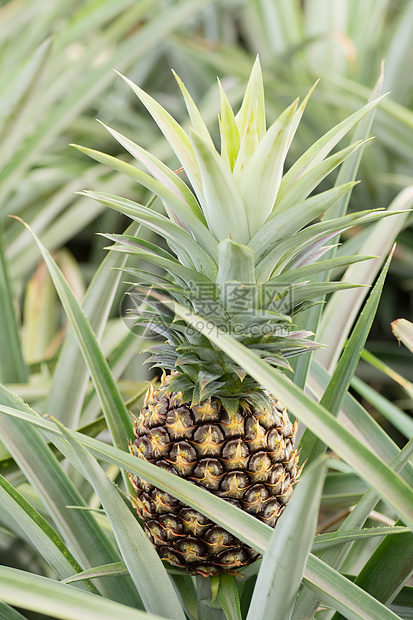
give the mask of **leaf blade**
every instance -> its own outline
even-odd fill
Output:
[[[147,611],[151,613],[177,620],[184,620],[184,614],[175,592],[160,559],[148,538],[136,519],[132,515],[128,507],[123,502],[117,490],[97,462],[76,438],[74,434],[57,423],[63,435],[76,456],[80,471],[92,485],[100,500],[111,525],[123,558]]]
[[[304,473],[271,538],[261,564],[248,613],[247,620],[267,620],[276,608],[279,618],[290,620],[295,598],[301,582],[316,530],[319,506],[326,469],[326,463],[324,459],[320,459],[311,465]]]

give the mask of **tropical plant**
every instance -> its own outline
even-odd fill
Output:
[[[159,5],[159,1],[65,3],[64,11],[41,1],[9,2],[1,6],[2,73],[1,124],[4,167],[1,174],[2,218],[0,268],[0,442],[0,617],[13,620],[24,618],[254,618],[408,618],[412,616],[413,494],[411,401],[413,386],[409,380],[409,351],[391,345],[397,369],[363,348],[377,312],[382,325],[390,310],[386,303],[387,270],[409,274],[408,226],[413,197],[411,187],[394,195],[376,170],[397,172],[398,183],[408,168],[409,113],[389,98],[381,99],[374,131],[380,138],[360,158],[370,131],[383,82],[379,80],[372,93],[356,84],[371,85],[372,48],[378,65],[381,36],[396,41],[404,26],[387,1],[380,4],[380,29],[356,40],[364,72],[331,65],[309,100],[282,113],[290,94],[304,96],[322,65],[305,51],[320,40],[301,28],[300,3],[186,1]],[[288,484],[271,498],[284,510],[273,529],[260,519],[248,498],[226,498],[186,479],[133,454],[151,433],[148,417],[164,413],[151,399],[166,396],[155,374],[145,406],[148,372],[141,367],[156,330],[182,345],[182,351],[156,343],[155,362],[179,368],[187,402],[179,424],[206,398],[211,412],[219,401],[230,415],[240,402],[260,428],[263,410],[275,395],[280,417],[271,431],[279,447],[286,439],[285,454],[271,466]],[[229,200],[234,198],[239,127],[249,128],[253,125],[249,170],[252,179],[279,124],[284,128],[268,162],[280,173],[286,155],[285,171],[278,193],[290,232],[279,258],[278,285],[293,281],[303,297],[281,295],[276,317],[256,306],[264,325],[280,328],[279,335],[251,344],[250,320],[232,311],[233,329],[227,328],[231,307],[222,312],[222,299],[212,296],[213,312],[185,286],[189,269],[192,278],[216,276],[210,259],[221,253],[221,279],[247,277],[231,266],[248,264],[248,238],[226,240],[225,234],[242,226],[239,216],[225,229]],[[154,520],[135,513],[136,493],[129,476],[141,495],[149,490],[198,515],[208,528],[255,561],[208,578],[160,559],[144,530]],[[130,82],[175,146],[183,139],[182,165],[196,176],[169,172],[180,165],[120,79],[112,74],[115,66],[161,100],[182,123],[182,130],[148,94]],[[267,175],[262,186],[242,180],[242,197],[258,207],[249,217],[266,220],[280,177]],[[337,248],[303,258],[316,230],[331,231],[330,245],[338,243],[337,217],[341,224],[359,223]],[[225,430],[226,416],[221,408],[219,420],[199,422],[189,438],[200,452]],[[117,314],[132,276],[131,299],[147,310],[136,330]],[[242,105],[245,82],[257,50],[263,59],[268,131],[264,141],[263,106],[258,64]],[[98,230],[112,230],[113,250],[104,255],[90,223],[99,214]],[[216,73],[221,76],[221,158],[207,135],[218,145],[220,133],[214,125],[220,102],[214,82]],[[82,148],[99,160],[97,165],[67,146],[70,141],[109,151],[111,155]],[[307,223],[292,216],[295,200],[318,212]],[[168,76],[166,66],[176,65],[199,105],[200,115],[182,83]],[[373,385],[395,385],[405,400],[391,401]],[[154,514],[160,538],[174,536],[173,526]],[[296,444],[279,435],[292,433],[284,407],[299,424]],[[90,257],[87,266],[62,247],[67,241],[78,259],[85,239]],[[409,346],[409,324],[398,321],[394,334]],[[297,455],[304,467],[287,506]],[[332,11],[323,13],[326,34],[340,11],[336,2]],[[231,109],[252,104],[250,119],[235,118]],[[124,147],[151,169],[148,175],[122,153]],[[280,26],[277,50],[262,29]],[[119,129],[108,134],[92,120],[95,115]],[[178,102],[181,89],[190,112],[192,131]],[[323,3],[306,1],[306,24]],[[358,29],[357,10],[347,22],[351,41]],[[300,267],[293,257],[300,235],[304,237]],[[389,80],[401,85],[395,54]],[[235,458],[241,467],[244,445],[236,439]],[[118,234],[125,222],[119,212],[133,217],[123,236]],[[391,263],[388,256],[398,235],[401,240]],[[193,207],[195,218],[182,210],[186,200]],[[36,243],[44,259],[36,271]],[[270,447],[261,462],[278,458]],[[400,103],[408,104],[409,89],[400,94]],[[206,218],[219,203],[226,209]],[[198,165],[204,184],[195,185]],[[135,437],[130,410],[138,419]],[[387,211],[370,211],[391,201]],[[172,262],[170,276],[159,269]],[[326,347],[318,350],[310,332]],[[354,13],[359,3],[344,2]],[[224,453],[223,467],[234,457]],[[138,139],[140,148],[121,134]],[[354,187],[359,171],[364,182]],[[27,224],[5,216],[19,215]],[[169,445],[167,458],[177,460]],[[88,187],[95,192],[73,194]]]

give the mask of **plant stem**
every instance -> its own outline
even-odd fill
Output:
[[[222,609],[218,597],[214,602],[212,599],[212,595],[210,577],[204,577],[198,574],[196,578],[197,588],[198,618],[198,620],[226,620],[226,617]]]

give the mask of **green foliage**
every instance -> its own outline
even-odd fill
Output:
[[[9,0],[0,5],[0,472],[0,618],[42,618],[186,618],[190,620],[304,618],[410,618],[413,612],[411,577],[413,511],[411,325],[404,317],[413,289],[412,176],[413,152],[411,0],[320,0],[170,1],[97,0],[77,1]],[[306,308],[295,319],[300,332],[313,332],[326,347],[293,363],[294,382],[267,362],[263,350],[254,351],[227,335],[214,339],[216,353],[232,357],[238,374],[248,373],[282,399],[303,428],[302,457],[308,460],[291,503],[274,531],[216,496],[128,454],[131,425],[128,411],[142,404],[147,380],[154,378],[143,364],[148,343],[120,317],[129,278],[140,270],[144,287],[151,278],[164,293],[172,281],[159,272],[149,275],[144,262],[160,238],[176,240],[172,249],[206,280],[252,277],[251,248],[258,260],[261,281],[308,280],[302,298],[326,296],[325,303]],[[143,532],[128,494],[126,470],[142,476],[214,520],[264,555],[261,561],[209,585],[162,564]],[[321,261],[297,267],[294,255],[282,275],[280,260],[297,234],[294,214],[309,213],[304,235],[325,234],[331,217],[343,217],[330,243],[339,243],[336,235],[363,212],[382,207],[394,215],[341,234],[341,245],[330,249]],[[175,310],[204,333],[199,350],[205,356],[211,334],[204,319],[182,311],[180,291],[176,290]],[[156,260],[178,278],[180,267],[163,245]],[[118,251],[105,253],[98,232],[104,232]],[[199,201],[174,170],[182,164]],[[265,131],[265,116],[270,130],[256,158],[250,155]],[[246,196],[255,209],[242,215],[240,195]],[[113,69],[125,74],[143,106]],[[262,316],[262,321],[286,319],[287,305],[277,317]],[[221,143],[224,170],[212,145]],[[179,352],[181,361],[194,352],[183,346]],[[241,180],[238,194],[227,171]],[[308,463],[328,446],[328,457]],[[386,260],[396,239],[397,245],[390,267]],[[235,225],[240,237],[224,241]],[[200,389],[207,390],[209,377],[201,377]],[[172,144],[170,149],[148,111]],[[18,221],[11,214],[28,223],[35,237]],[[257,56],[259,52],[266,102],[264,96]],[[264,241],[272,244],[271,252],[263,253]],[[88,145],[77,152],[69,143]],[[173,66],[185,83],[169,72]],[[276,209],[265,223],[276,198]],[[254,131],[247,131],[253,115]]]

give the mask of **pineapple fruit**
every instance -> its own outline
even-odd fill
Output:
[[[355,213],[324,220],[323,215],[350,191],[355,183],[347,183],[310,196],[322,179],[362,145],[358,141],[329,156],[331,150],[378,101],[369,103],[318,140],[284,173],[285,158],[311,93],[301,103],[294,101],[267,130],[262,76],[258,59],[252,71],[239,112],[235,115],[221,85],[220,144],[219,153],[200,114],[183,83],[177,78],[193,126],[188,134],[154,99],[125,78],[157,123],[181,163],[176,173],[147,151],[113,129],[106,128],[148,172],[92,149],[80,148],[93,158],[135,178],[162,200],[166,215],[121,197],[93,192],[84,192],[163,236],[168,250],[138,237],[108,234],[113,250],[137,254],[156,269],[127,269],[137,283],[133,293],[139,306],[136,321],[160,335],[164,342],[150,347],[152,364],[164,370],[159,388],[150,385],[142,411],[134,421],[135,441],[129,445],[131,453],[204,488],[273,527],[290,498],[297,478],[298,453],[294,446],[296,423],[292,424],[282,403],[264,390],[217,346],[174,313],[167,301],[177,302],[190,313],[206,317],[209,328],[231,335],[279,371],[290,369],[289,358],[318,348],[307,332],[294,327],[295,316],[317,302],[317,298],[350,285],[308,279],[312,276],[368,258],[356,255],[319,260],[334,246],[326,244],[344,229],[380,218],[376,211]],[[211,575],[234,571],[256,559],[256,552],[195,510],[134,475],[129,476],[137,494],[134,501],[148,535],[163,559],[194,574]]]
[[[246,400],[230,413],[217,398],[212,397],[195,404],[183,398],[182,392],[171,392],[170,385],[176,376],[163,374],[161,386],[156,390],[149,388],[141,414],[135,421],[134,428],[136,439],[130,447],[132,453],[191,481],[218,495],[273,527],[292,493],[292,487],[297,477],[297,453],[293,448],[296,425],[292,425],[282,403],[269,398],[270,406],[259,408],[255,407]],[[162,558],[174,565],[205,576],[233,570],[250,563],[259,556],[255,551],[198,512],[148,483],[131,474],[130,478],[137,493],[135,503],[148,535]]]

